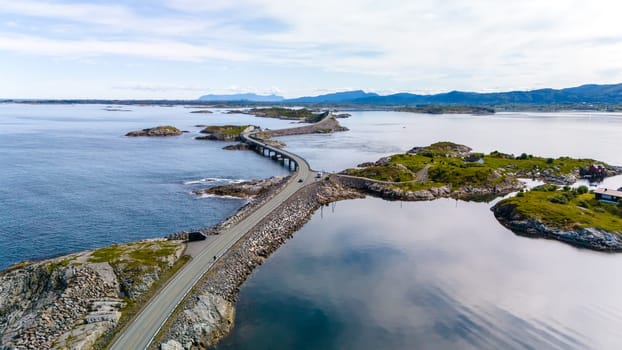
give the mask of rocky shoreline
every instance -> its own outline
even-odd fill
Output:
[[[261,195],[266,192],[272,187],[281,185],[285,183],[288,177],[280,176],[275,176],[267,179],[259,179],[219,186],[212,187],[204,189],[195,190],[192,192],[196,195],[205,195],[228,196],[243,198],[247,198]]]
[[[484,187],[464,186],[457,189],[447,185],[414,191],[405,190],[395,187],[397,183],[382,182],[376,180],[352,176],[341,174],[337,174],[343,183],[362,192],[388,200],[419,201],[427,201],[442,198],[450,198],[464,200],[484,200],[506,195],[524,188],[525,184],[519,181],[509,181],[488,187]]]
[[[537,219],[526,217],[516,212],[515,207],[511,205],[506,205],[499,203],[491,208],[497,220],[504,226],[519,235],[530,237],[544,238],[557,240],[582,248],[586,248],[599,251],[614,252],[622,252],[622,232],[615,233],[593,228],[560,229],[549,227]]]
[[[154,137],[177,136],[182,135],[183,131],[175,127],[166,125],[168,126],[159,126],[151,128],[144,129],[137,131],[128,132],[125,136],[130,137],[137,137],[141,136]]]
[[[113,246],[37,262],[27,262],[16,265],[0,273],[0,349],[92,349],[101,338],[111,333],[118,324],[129,303],[140,303],[162,275],[173,267],[183,254],[185,246],[181,241],[168,241],[160,239]],[[151,264],[132,258],[143,253],[152,260]]]
[[[350,189],[336,178],[314,183],[302,189],[282,205],[230,249],[205,276],[203,280],[185,301],[176,317],[163,335],[161,349],[191,349],[208,348],[229,332],[233,326],[234,311],[233,307],[240,287],[253,270],[266,259],[308,221],[313,213],[321,206],[334,201],[364,197],[358,191]],[[157,349],[155,343],[152,348]]]

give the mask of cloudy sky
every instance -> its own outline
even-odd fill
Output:
[[[615,0],[527,0],[515,1],[483,0],[341,0],[237,0],[91,0],[0,0],[0,98],[195,98],[205,93],[272,92],[289,97],[318,94],[349,89],[362,89],[386,94],[400,91],[430,93],[454,90],[497,91],[550,87],[559,88],[591,83],[622,83],[622,2]]]

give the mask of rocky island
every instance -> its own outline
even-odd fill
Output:
[[[491,208],[495,216],[499,222],[519,235],[556,239],[580,247],[603,251],[622,251],[622,201],[617,204],[600,201],[596,199],[594,193],[588,192],[588,187],[582,186],[574,189],[567,186],[560,189],[554,185],[543,185],[526,192],[519,192],[516,196],[502,200]]]
[[[184,248],[183,242],[159,239],[112,246],[42,261],[20,263],[0,273],[0,349],[90,349],[106,343],[112,336],[117,326],[124,325],[157,288],[162,280],[166,279],[181,267],[186,260],[183,256]]]
[[[242,198],[248,198],[264,194],[273,187],[281,185],[286,179],[284,176],[276,176],[265,179],[258,179],[225,185],[211,187],[206,189],[194,190],[193,193],[197,195],[204,195],[227,196]]]
[[[125,136],[131,137],[146,136],[151,137],[174,136],[180,136],[183,132],[175,127],[168,125],[163,126],[159,126],[145,129],[137,131],[133,131],[126,134]]]
[[[288,120],[294,120],[307,122],[311,123],[320,120],[315,118],[317,118],[318,114],[306,108],[296,109],[280,107],[271,107],[267,108],[254,108],[247,110],[234,110],[227,112],[230,114],[248,114],[253,115],[258,117],[273,118]]]
[[[196,137],[196,139],[201,140],[233,141],[239,141],[240,134],[253,131],[259,128],[251,125],[224,125],[220,126],[208,126],[199,132],[208,135]]]
[[[344,170],[340,176],[352,186],[386,199],[399,200],[428,200],[444,197],[460,199],[490,199],[519,190],[525,186],[518,178],[538,179],[545,182],[566,185],[573,183],[594,164],[598,164],[605,177],[622,173],[622,169],[589,159],[573,159],[568,157],[552,158],[545,158],[524,154],[517,156],[496,151],[486,154],[473,152],[469,147],[449,142],[439,142],[425,147],[416,147],[404,154],[398,154],[383,158],[375,162],[360,164],[358,168]]]

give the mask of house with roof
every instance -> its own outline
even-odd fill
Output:
[[[598,200],[605,202],[614,203],[618,203],[622,202],[622,188],[616,190],[604,188],[600,188],[595,190],[595,198]]]

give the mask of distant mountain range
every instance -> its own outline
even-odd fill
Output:
[[[622,104],[622,84],[602,85],[589,84],[577,87],[561,89],[543,89],[528,91],[518,91],[491,93],[482,93],[455,91],[430,95],[422,95],[407,93],[400,93],[389,95],[379,95],[375,93],[367,93],[360,90],[334,93],[311,97],[304,97],[289,99],[274,95],[264,96],[253,94],[221,95],[208,95],[200,97],[200,101],[221,101],[275,102],[287,104],[349,104],[372,105],[401,105],[434,104],[487,105],[510,105],[514,104],[527,105],[574,104]]]

